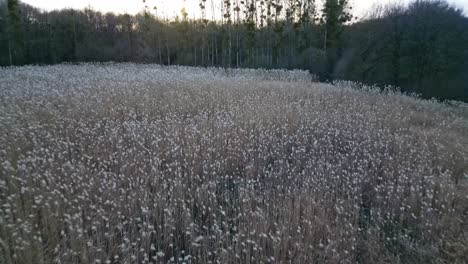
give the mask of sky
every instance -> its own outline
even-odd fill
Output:
[[[21,1],[45,10],[50,10],[66,8],[73,8],[82,9],[90,5],[93,9],[105,12],[124,13],[134,14],[142,11],[145,5],[142,0],[23,0]],[[200,0],[146,0],[149,6],[158,6],[158,15],[164,17],[173,17],[176,15],[180,15],[180,11],[184,5],[190,17],[199,17],[200,15],[198,4]],[[363,16],[374,4],[397,3],[406,3],[411,0],[350,0],[351,3],[354,9],[354,14],[357,16]],[[468,14],[468,0],[449,0],[449,2],[465,10],[465,14]],[[210,16],[210,8],[209,6],[207,9],[208,16]],[[207,4],[211,2],[211,0],[207,0]],[[214,0],[214,2],[221,2],[218,0]]]

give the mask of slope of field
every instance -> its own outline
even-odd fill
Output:
[[[126,64],[86,64],[0,69],[0,263],[448,263],[464,263],[468,255],[468,184],[468,110],[464,107],[425,101],[388,91],[383,93],[371,88],[352,89],[353,84],[330,85],[311,82],[311,77],[304,72],[204,69]]]

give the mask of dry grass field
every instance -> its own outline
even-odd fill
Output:
[[[468,107],[418,99],[388,90],[382,92],[369,86],[354,90],[352,83],[324,84],[313,82],[307,72],[208,69],[127,64],[84,64],[80,65],[34,66],[0,69],[0,263],[354,263],[467,263],[468,252]]]

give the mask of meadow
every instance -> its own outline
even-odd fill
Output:
[[[381,89],[345,82],[331,84],[317,83],[306,71],[244,70],[108,63],[104,64],[11,67],[0,69],[0,263],[349,263],[467,263],[468,253],[468,108],[461,104],[423,100],[388,89]]]

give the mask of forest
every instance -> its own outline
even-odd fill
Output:
[[[159,16],[157,4],[143,1],[141,12],[135,15],[97,12],[90,7],[83,10],[70,9],[51,11],[44,11],[16,0],[2,0],[0,4],[0,66],[38,65],[86,62],[131,62],[204,67],[284,69],[305,69],[323,81],[348,80],[383,87],[392,86],[406,93],[442,100],[456,100],[468,102],[468,19],[460,9],[440,0],[416,0],[407,5],[377,6],[364,17],[353,17],[353,6],[346,0],[329,0],[319,3],[314,0],[218,0],[218,10],[208,10],[212,6],[208,0],[199,0],[200,17],[190,17],[185,9],[180,10],[180,14],[173,18]]]

